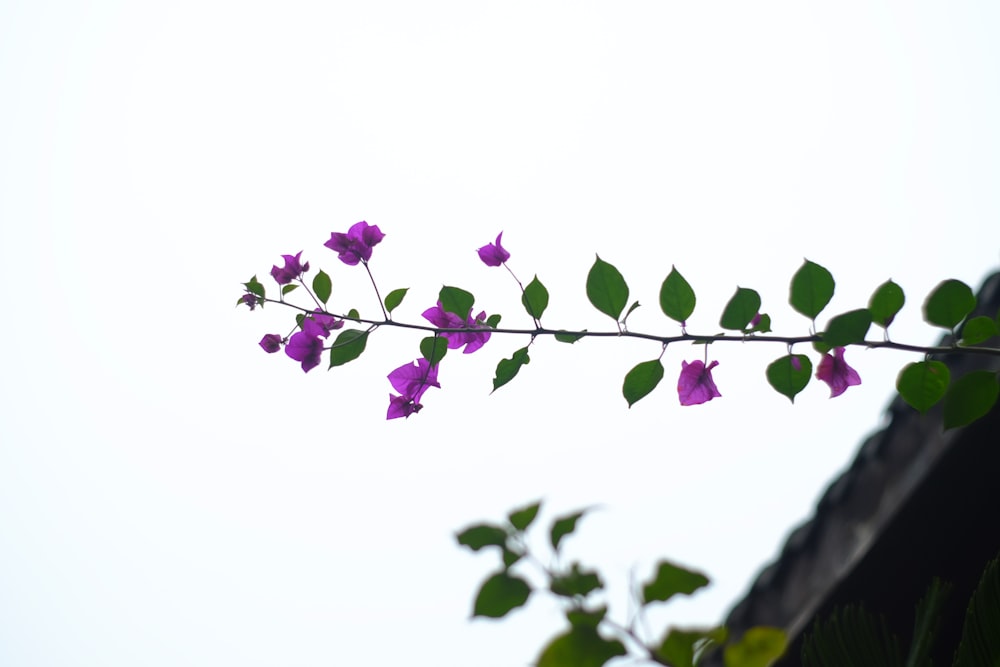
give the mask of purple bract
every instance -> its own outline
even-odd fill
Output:
[[[686,406],[701,404],[721,396],[715,384],[711,374],[713,368],[718,365],[718,361],[712,361],[707,367],[700,359],[692,362],[682,362],[682,368],[677,387],[680,404]]]
[[[339,253],[339,259],[349,265],[357,265],[359,261],[367,263],[371,259],[372,249],[386,236],[379,230],[378,226],[370,225],[365,221],[360,221],[352,226],[347,233],[331,233],[331,238],[323,245]]]
[[[824,354],[819,364],[816,377],[829,385],[831,390],[831,398],[843,394],[849,386],[861,385],[861,379],[856,370],[849,366],[844,358],[845,347],[838,347],[833,350],[834,355]]]
[[[469,331],[451,332],[444,332],[440,334],[448,341],[448,349],[456,349],[465,345],[464,354],[470,354],[481,348],[490,338],[490,327],[485,323],[486,315],[485,311],[481,311],[474,319],[471,315],[471,309],[468,317],[464,320],[456,314],[445,311],[439,301],[436,306],[423,312],[422,316],[437,327],[444,329],[469,329]]]
[[[502,247],[501,243],[502,231],[497,237],[495,242],[484,246],[478,249],[478,253],[480,258],[487,266],[496,267],[500,266],[509,259],[510,253]]]
[[[271,275],[279,285],[285,285],[298,278],[309,269],[309,263],[302,264],[300,261],[302,251],[294,255],[282,255],[285,262],[284,267],[272,266]]]

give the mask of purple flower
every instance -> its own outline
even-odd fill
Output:
[[[834,355],[824,354],[819,364],[816,377],[829,385],[831,390],[831,399],[844,393],[849,386],[861,385],[861,379],[856,370],[849,366],[844,359],[845,347],[838,347],[833,350]]]
[[[719,364],[713,360],[707,367],[700,359],[692,362],[682,362],[682,370],[678,380],[677,388],[681,405],[687,406],[701,404],[721,396],[713,380],[711,373],[712,369]]]
[[[303,319],[301,326],[301,330],[290,337],[285,347],[286,354],[294,360],[301,362],[302,370],[306,372],[319,365],[324,345],[324,339],[328,337],[332,329],[343,327],[343,321],[337,321],[334,317],[317,311],[312,315]]]
[[[448,342],[448,349],[456,349],[465,345],[464,354],[470,354],[481,348],[490,338],[490,329],[486,323],[486,314],[483,310],[473,319],[470,312],[468,317],[464,320],[453,313],[444,311],[440,301],[436,304],[438,305],[423,312],[422,316],[437,327],[444,329],[471,329],[467,332],[445,332],[441,334]]]
[[[298,278],[309,269],[309,263],[302,264],[300,261],[302,251],[294,255],[282,255],[285,262],[284,267],[280,268],[276,265],[272,267],[271,274],[279,285],[285,285]]]
[[[241,303],[246,304],[252,312],[258,303],[258,299],[257,295],[248,292],[241,297],[237,305],[237,306]]]
[[[344,327],[344,320],[338,320],[333,316],[325,313],[319,309],[316,309],[313,314],[308,319],[303,321],[303,325],[310,320],[320,327],[326,333],[317,333],[316,335],[328,336],[331,331]]]
[[[406,417],[419,411],[422,407],[419,401],[429,387],[441,388],[437,379],[438,365],[431,366],[426,358],[421,358],[415,362],[405,364],[394,370],[387,376],[393,387],[401,395],[390,395],[390,403],[387,412],[387,419]]]
[[[500,266],[509,259],[510,253],[502,247],[501,242],[502,232],[496,237],[496,242],[484,246],[478,249],[478,253],[480,258],[487,266],[496,267]]]
[[[277,334],[267,334],[260,340],[259,344],[267,353],[276,353],[280,348],[282,340],[281,336]]]
[[[357,265],[359,261],[367,263],[371,256],[373,247],[379,243],[384,237],[378,226],[370,225],[364,221],[360,221],[352,226],[347,233],[331,233],[331,238],[323,245],[339,253],[339,259],[349,265]]]

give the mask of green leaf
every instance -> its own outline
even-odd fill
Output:
[[[734,330],[743,330],[759,311],[761,303],[759,294],[753,289],[738,287],[735,293],[726,306],[720,320],[720,326],[725,329]]]
[[[569,572],[551,577],[550,591],[556,595],[566,597],[585,596],[594,591],[601,589],[603,585],[598,574],[594,571],[583,571],[578,563],[574,561]]]
[[[619,640],[608,640],[601,637],[595,628],[583,625],[575,625],[566,633],[555,638],[545,647],[537,662],[536,667],[602,667],[613,658],[626,655],[626,649]]]
[[[607,614],[607,606],[602,606],[594,609],[589,609],[574,607],[567,609],[566,614],[568,620],[573,627],[580,626],[596,629]]]
[[[612,318],[617,322],[628,301],[629,289],[621,273],[612,265],[602,260],[597,256],[596,260],[589,272],[586,283],[586,291],[589,300],[596,309]]]
[[[465,546],[474,551],[478,551],[489,546],[496,546],[505,548],[508,535],[506,531],[503,527],[487,523],[473,525],[456,534],[456,539],[461,546]]]
[[[728,634],[726,628],[720,627],[708,629],[686,629],[670,628],[657,652],[659,656],[663,658],[674,667],[695,667],[703,655],[725,642]]]
[[[694,311],[696,304],[696,295],[690,285],[674,266],[662,284],[659,297],[661,308],[665,315],[678,322],[683,326]]]
[[[498,363],[493,381],[493,391],[495,391],[509,382],[518,374],[522,366],[526,365],[530,362],[530,358],[528,354],[528,348],[524,347],[514,352],[512,358],[502,360]]]
[[[950,382],[950,370],[944,363],[936,361],[925,361],[907,364],[901,371],[897,378],[896,388],[905,402],[918,411],[924,414],[944,397]]]
[[[966,425],[986,415],[996,402],[1000,389],[996,372],[983,370],[971,372],[952,384],[944,399],[943,412],[943,418],[945,430]]]
[[[996,632],[1000,624],[1000,565],[996,559],[988,563],[973,594],[967,609],[961,638],[954,662],[954,667],[976,667],[1000,665],[1000,633]]]
[[[704,574],[681,567],[664,560],[659,562],[656,573],[652,579],[643,586],[643,605],[656,601],[665,601],[677,594],[689,595],[709,584],[709,580]]]
[[[948,329],[952,329],[956,326],[975,308],[976,298],[971,288],[963,282],[953,279],[943,281],[929,294],[923,306],[924,320],[931,324]]]
[[[420,350],[423,357],[428,361],[431,366],[437,365],[444,357],[448,350],[447,341],[443,336],[430,336],[421,340],[420,345]]]
[[[518,562],[525,554],[516,552],[504,547],[502,551],[502,558],[505,569],[508,569]]]
[[[312,286],[316,297],[325,305],[328,301],[332,292],[332,283],[330,277],[323,270],[319,270],[319,272],[314,276]]]
[[[804,355],[787,355],[772,362],[766,369],[766,376],[769,383],[777,392],[787,397],[794,403],[794,397],[805,388],[811,379],[812,365],[810,359]]]
[[[358,310],[352,308],[348,312],[345,319],[350,319],[357,320],[361,317]]]
[[[550,530],[550,541],[554,550],[558,551],[562,539],[575,531],[578,520],[585,515],[586,510],[582,510],[556,519],[553,523]]]
[[[996,323],[992,318],[985,316],[978,316],[967,321],[962,328],[962,334],[959,342],[963,345],[976,345],[990,339],[998,334],[998,328]]]
[[[870,298],[868,306],[874,323],[883,328],[887,328],[892,322],[905,303],[905,296],[902,288],[891,280],[888,281],[877,288]]]
[[[298,288],[298,284],[287,284],[282,287],[281,292],[282,296],[286,295]]]
[[[509,513],[508,518],[512,526],[517,530],[522,532],[526,530],[536,518],[542,502],[538,501],[516,510]]]
[[[369,333],[368,331],[348,329],[341,332],[337,337],[330,351],[330,368],[345,364],[358,358],[365,350]]]
[[[756,627],[748,630],[739,642],[726,647],[724,653],[724,661],[725,667],[770,667],[784,652],[787,646],[787,639],[785,634],[781,629],[768,627]]]
[[[629,371],[624,380],[622,392],[624,397],[628,403],[629,407],[650,393],[657,386],[664,376],[664,367],[659,359],[654,359],[637,365]]]
[[[802,667],[903,667],[899,639],[889,630],[884,617],[874,615],[860,606],[849,606],[834,612],[827,620],[815,622],[812,632],[805,635],[802,650]]]
[[[468,317],[474,304],[474,296],[470,293],[457,287],[445,286],[439,291],[439,300],[443,310],[457,315],[464,320]]]
[[[791,282],[789,302],[796,311],[805,316],[814,320],[830,301],[834,293],[835,283],[831,273],[827,269],[816,263],[806,260],[793,277]]]
[[[743,330],[744,333],[766,333],[771,332],[771,317],[765,313],[760,315],[758,323],[751,328]]]
[[[491,328],[496,329],[500,322],[502,317],[500,314],[493,314],[488,317],[486,323]]]
[[[399,288],[388,293],[384,300],[386,311],[390,313],[401,304],[408,291],[408,288]]]
[[[511,575],[505,570],[495,574],[487,579],[480,588],[474,603],[473,616],[482,616],[492,618],[501,618],[514,609],[526,603],[532,591],[530,586],[524,579]]]
[[[536,320],[540,319],[548,304],[549,300],[549,295],[548,291],[540,281],[536,275],[530,283],[526,286],[522,295],[522,303],[529,316]]]
[[[572,333],[561,331],[554,334],[555,341],[572,344],[584,337],[586,330],[582,333]]]
[[[831,319],[825,331],[821,334],[823,342],[832,348],[844,346],[863,342],[871,325],[872,319],[870,311],[866,308],[851,311],[838,315]]]
[[[256,275],[254,275],[249,281],[243,284],[247,291],[257,296],[262,299],[264,299],[266,294],[264,286],[258,282]]]

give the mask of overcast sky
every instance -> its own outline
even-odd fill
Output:
[[[417,322],[443,284],[460,285],[511,326],[531,326],[509,274],[482,266],[474,251],[503,231],[511,267],[524,282],[537,273],[552,293],[547,326],[607,330],[615,325],[588,305],[583,286],[595,253],[620,268],[642,306],[628,321],[633,331],[676,332],[656,306],[660,283],[675,264],[699,294],[691,332],[715,333],[723,306],[737,285],[758,289],[778,333],[805,334],[810,323],[787,307],[787,281],[806,257],[829,267],[839,284],[828,314],[865,306],[872,289],[890,277],[908,292],[893,338],[928,345],[939,335],[920,322],[920,302],[939,279],[955,277],[975,287],[1000,263],[1000,52],[1000,8],[989,2],[848,2],[821,9],[794,2],[315,2],[59,2],[7,0],[0,5],[0,272],[5,290],[0,367],[0,662],[6,665],[415,665],[497,667],[528,665],[563,622],[554,603],[542,598],[503,622],[469,621],[473,593],[497,561],[456,548],[455,530],[542,497],[544,517],[596,504],[566,549],[606,575],[612,615],[625,618],[628,577],[645,578],[662,556],[704,570],[714,581],[709,591],[652,613],[650,626],[718,622],[882,417],[907,353],[848,351],[864,382],[833,401],[817,381],[792,404],[768,388],[762,372],[782,346],[718,344],[710,350],[722,399],[682,409],[673,390],[682,360],[702,358],[702,348],[669,347],[663,386],[629,411],[619,391],[627,369],[660,353],[658,344],[606,339],[567,345],[540,339],[519,378],[490,397],[493,368],[526,341],[497,335],[476,355],[449,355],[420,415],[387,423],[388,371],[417,357],[418,333],[379,330],[362,358],[343,368],[303,373],[293,361],[256,346],[263,333],[288,331],[291,312],[234,309],[243,282],[293,252],[333,276],[332,309],[379,313],[362,268],[345,266],[321,243],[362,219],[386,232],[370,263],[382,291],[411,287],[396,319]]]

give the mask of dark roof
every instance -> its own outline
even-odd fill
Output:
[[[879,612],[898,604],[906,618],[897,623],[903,636],[907,633],[915,603],[933,576],[965,580],[973,587],[984,564],[1000,550],[1000,527],[994,523],[1000,512],[1000,485],[996,471],[1000,470],[1000,407],[996,406],[988,416],[968,426],[943,433],[941,404],[922,416],[897,397],[888,407],[887,426],[864,440],[851,466],[831,483],[817,505],[814,516],[791,532],[778,558],[760,572],[746,596],[734,606],[725,622],[733,636],[740,636],[747,628],[764,624],[784,628],[793,644],[782,665],[797,665],[801,632],[809,627],[818,613],[824,614],[835,605],[862,601]],[[950,366],[953,380],[970,371],[986,369],[1000,371],[1000,356],[948,354],[936,357]],[[988,277],[979,293],[976,313],[996,317],[1000,303],[1000,272]],[[951,562],[960,556],[970,562]],[[951,345],[947,335],[940,344]],[[956,586],[956,598],[964,595]],[[992,521],[983,520],[992,511]]]

